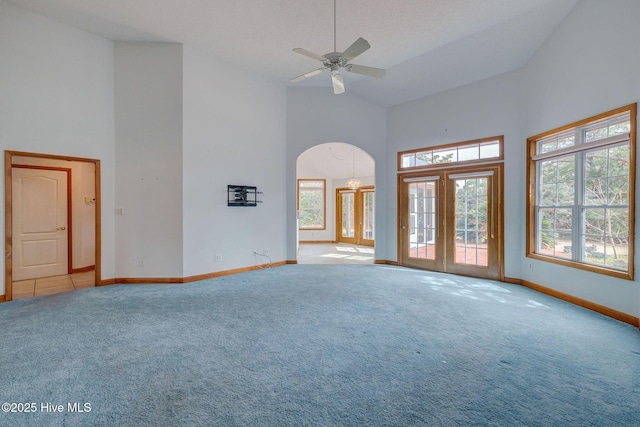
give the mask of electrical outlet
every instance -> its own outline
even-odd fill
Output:
[[[532,263],[529,263],[529,266],[528,266],[531,271],[533,268]]]
[[[269,255],[269,250],[270,249],[267,248],[263,249],[263,255]]]
[[[222,254],[215,254],[214,256],[214,260],[215,262],[219,262],[222,261]]]
[[[145,267],[146,265],[146,261],[144,259],[140,259],[138,263],[139,267]]]

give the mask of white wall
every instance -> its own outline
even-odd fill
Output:
[[[525,193],[525,137],[639,100],[640,94],[640,55],[635,43],[640,39],[640,3],[636,0],[581,0],[524,69],[387,109],[348,93],[335,97],[328,88],[287,88],[177,45],[118,43],[116,50],[111,42],[0,1],[0,145],[1,149],[92,158],[101,160],[102,203],[102,277],[182,277],[265,262],[251,253],[268,247],[274,260],[296,259],[296,158],[308,148],[325,142],[344,141],[367,151],[376,161],[376,259],[397,260],[396,155],[398,151],[496,135],[505,135],[505,205],[505,275],[518,277],[640,317],[640,293],[638,283],[527,259],[524,255]],[[230,208],[226,206],[226,184],[255,184],[265,193],[258,208]],[[115,206],[124,208],[125,216],[114,216]],[[212,260],[217,253],[224,257],[219,264]]]
[[[101,159],[102,207],[102,278],[125,277],[180,277],[266,262],[264,258],[255,258],[251,250],[268,248],[274,261],[284,259],[284,166],[286,87],[190,52],[187,63],[183,65],[182,46],[177,44],[117,43],[117,47],[111,42],[0,1],[0,145],[5,149]],[[266,202],[254,209],[236,210],[226,207],[226,184],[239,180],[258,184]],[[183,96],[189,129],[183,133]],[[183,95],[183,66],[190,78]],[[223,254],[223,262],[212,264],[214,252]],[[124,216],[115,215],[115,206],[123,208]],[[209,209],[208,202],[215,202],[215,209]],[[190,214],[183,220],[183,207]],[[183,199],[183,186],[189,194]],[[183,149],[188,158],[183,164]]]
[[[388,259],[395,259],[396,249],[396,156],[399,151],[497,135],[505,135],[505,276],[523,279],[636,316],[640,316],[640,292],[638,282],[624,280],[525,258],[526,137],[638,101],[640,97],[640,55],[636,45],[640,37],[640,27],[636,22],[640,12],[640,2],[633,0],[618,0],[607,2],[595,0],[581,0],[574,9],[523,69],[391,108],[388,113],[388,226]],[[640,234],[636,231],[635,241],[640,243]],[[640,183],[635,186],[640,196]]]
[[[159,43],[138,43],[116,42],[115,47],[115,125],[116,147],[116,207],[123,209],[124,215],[116,215],[116,276],[129,278],[164,277],[182,278],[183,274],[182,261],[182,102],[183,92],[182,57],[183,49],[181,44]]]
[[[114,207],[114,163],[113,46],[111,42],[0,1],[0,149],[98,159],[101,161],[102,185],[102,277],[114,277],[114,223],[112,214]],[[0,267],[4,272],[4,258],[1,258]],[[0,288],[0,295],[4,293],[4,282]],[[5,210],[1,210],[2,222]]]
[[[388,142],[387,163],[389,172],[387,184],[388,188],[388,259],[397,261],[397,153],[401,151],[496,136],[504,135],[505,166],[504,201],[509,208],[505,210],[505,276],[519,278],[521,271],[521,258],[517,255],[523,246],[524,209],[524,159],[525,147],[521,137],[520,108],[520,89],[521,81],[519,72],[511,72],[482,81],[390,108],[388,112]]]
[[[267,248],[273,262],[285,261],[285,213],[284,209],[286,93],[284,84],[279,84],[202,54],[193,49],[185,47],[184,58],[184,133],[183,158],[184,274],[189,276],[267,263],[267,258],[253,256],[254,249],[260,252]],[[228,184],[257,186],[262,193],[257,199],[264,201],[256,207],[227,207],[227,188]],[[214,255],[222,255],[222,260],[216,263]]]
[[[386,149],[386,112],[384,108],[349,93],[334,95],[330,88],[287,87],[286,178],[287,260],[295,260],[297,256],[296,203],[296,163],[299,155],[313,146],[324,143],[338,141],[354,145],[370,154],[375,159],[376,193],[376,233],[375,259],[386,260],[387,183],[385,178],[387,174]]]
[[[640,2],[636,0],[582,0],[526,66],[524,72],[524,121],[523,134],[524,138],[601,113],[626,105],[640,101],[640,51],[637,44],[640,39]],[[523,263],[532,263],[533,270],[523,269],[522,278],[636,316],[640,316],[640,291],[639,280],[633,281],[624,280],[524,258],[524,248],[519,251]],[[636,181],[636,203],[640,202],[640,183]],[[640,234],[636,228],[635,240],[637,248],[640,244]],[[638,277],[638,262],[635,266]],[[521,163],[524,169],[524,159]]]

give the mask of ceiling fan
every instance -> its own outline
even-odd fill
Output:
[[[343,52],[338,52],[336,46],[336,1],[334,0],[334,51],[326,54],[322,56],[301,48],[294,48],[293,52],[297,53],[322,62],[323,67],[317,69],[306,73],[290,80],[290,82],[295,83],[316,75],[328,69],[332,70],[331,72],[334,94],[341,94],[345,92],[344,82],[340,71],[344,70],[358,74],[380,78],[385,75],[385,70],[383,69],[353,64],[349,62],[370,48],[370,44],[366,40],[361,37],[359,38]]]

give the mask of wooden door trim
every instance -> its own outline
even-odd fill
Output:
[[[369,192],[373,192],[375,196],[375,186],[371,185],[359,187],[358,189],[353,189],[346,187],[336,188],[336,217],[335,221],[336,227],[336,242],[341,242],[365,246],[375,246],[375,235],[373,239],[364,239],[363,235],[362,224],[358,222],[364,219],[364,193]],[[355,237],[352,239],[348,238],[349,241],[345,241],[341,234],[342,214],[341,191],[344,192],[354,193],[354,199],[355,231],[354,229]]]
[[[342,203],[341,192],[345,192],[354,194],[354,222],[358,215],[358,202],[357,191],[350,188],[336,188],[336,241],[351,244],[357,244],[359,238],[358,236],[359,232],[358,227],[354,225],[354,238],[344,238],[341,231],[342,229]]]
[[[94,282],[97,286],[101,281],[101,203],[100,160],[87,158],[45,154],[5,150],[5,276],[5,301],[12,301],[12,256],[13,244],[12,240],[13,236],[12,229],[13,220],[12,215],[12,176],[13,156],[28,157],[55,160],[60,160],[80,162],[93,163],[94,167],[95,215],[95,261]],[[68,196],[68,204],[72,198]],[[72,228],[68,226],[69,231]]]
[[[461,173],[480,173],[489,170],[493,171],[492,179],[490,183],[491,198],[496,200],[491,202],[495,204],[495,211],[488,213],[491,222],[495,232],[495,266],[492,266],[492,254],[488,250],[489,262],[486,269],[489,275],[497,275],[491,279],[503,281],[504,275],[503,246],[504,237],[503,204],[502,200],[504,196],[503,187],[503,163],[495,163],[490,165],[463,167],[453,170],[448,170],[445,174],[446,183],[445,188],[449,185],[450,175]],[[456,271],[447,271],[454,274],[467,275],[473,276],[473,270],[482,267],[460,264],[456,266]],[[447,245],[447,257],[455,263],[455,243],[452,245]],[[455,206],[455,193],[449,191],[446,196],[447,198],[447,206]],[[455,222],[455,211],[448,211],[446,220],[447,224],[452,226]]]
[[[406,172],[397,174],[397,254],[398,264],[418,268],[412,264],[408,264],[403,252],[406,238],[403,234],[401,219],[407,207],[404,195],[405,191],[404,186],[404,179],[409,178],[431,177],[438,176],[440,181],[444,184],[449,174],[460,173],[470,173],[490,169],[497,169],[497,173],[494,174],[497,182],[493,184],[497,186],[496,198],[496,231],[498,235],[496,239],[497,261],[497,265],[499,280],[503,280],[504,276],[504,162],[500,161],[498,162],[486,163],[481,164]],[[440,185],[439,190],[438,202],[442,207],[446,198],[445,189],[446,185]],[[445,232],[443,218],[438,217],[438,233],[443,236]],[[442,259],[437,265],[441,267],[439,271],[444,271],[444,260]],[[445,221],[451,220],[445,217]],[[455,273],[460,274],[464,275],[464,273]]]
[[[374,235],[374,239],[364,239],[364,231],[363,227],[364,221],[365,197],[366,193],[374,193],[374,230],[375,228],[375,186],[363,186],[358,189],[358,196],[360,200],[360,214],[359,219],[361,222],[357,229],[360,231],[360,237],[358,240],[358,244],[362,246],[366,246],[375,247],[375,233]]]
[[[403,234],[401,217],[408,208],[407,204],[408,198],[402,196],[405,195],[405,179],[417,178],[438,177],[436,186],[437,190],[436,199],[437,206],[443,205],[445,194],[442,187],[445,179],[444,171],[439,170],[437,171],[431,170],[429,171],[410,172],[398,174],[397,181],[398,208],[397,221],[397,242],[398,264],[414,268],[425,268],[411,262],[409,256],[404,256],[403,248],[407,243],[407,235]],[[438,271],[444,271],[444,246],[440,244],[436,246],[436,255],[435,260],[427,260],[432,263]],[[436,209],[436,220],[437,224],[435,228],[437,236],[443,236],[445,231],[445,224],[439,212]],[[406,226],[410,227],[410,222]]]

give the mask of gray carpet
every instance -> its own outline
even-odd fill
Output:
[[[519,286],[408,269],[369,265],[297,265],[273,268],[184,285],[117,285],[0,304],[2,343],[0,351],[0,402],[36,403],[36,413],[0,413],[0,425],[67,426],[151,426],[180,425],[249,426],[640,426],[640,335],[638,329]],[[88,404],[91,412],[69,412],[68,403]],[[43,412],[47,403],[64,406],[62,413]]]

